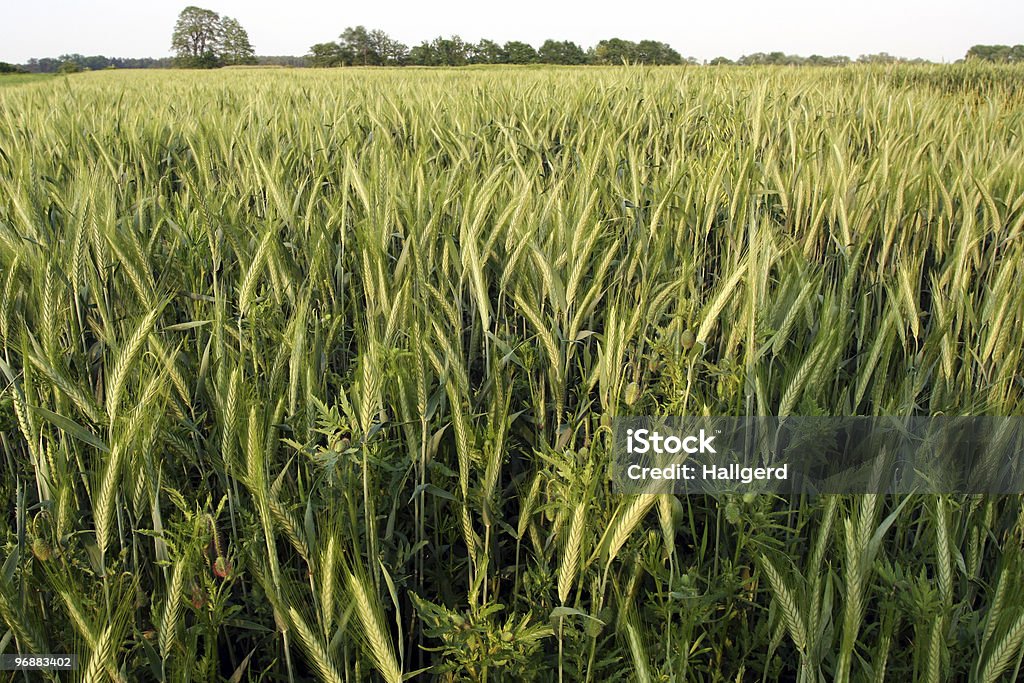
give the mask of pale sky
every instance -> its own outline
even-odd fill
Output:
[[[682,54],[704,60],[720,55],[732,58],[755,52],[783,51],[790,54],[857,55],[884,51],[899,56],[951,61],[961,58],[972,44],[1024,44],[1024,2],[1020,0],[744,0],[618,0],[521,0],[503,3],[465,0],[382,0],[346,3],[332,0],[5,0],[0,11],[0,61],[23,63],[29,58],[74,53],[123,57],[168,56],[171,32],[178,13],[192,3],[238,19],[260,55],[303,55],[313,43],[334,40],[346,26],[360,25],[381,29],[410,46],[440,35],[456,34],[472,42],[484,37],[498,41],[521,40],[539,46],[545,39],[572,40],[587,48],[603,38],[650,39],[667,42]]]

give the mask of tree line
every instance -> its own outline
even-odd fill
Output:
[[[1017,44],[1012,46],[1004,45],[976,45],[971,47],[967,53],[966,59],[970,60],[977,60],[998,63],[1024,63],[1024,45]]]
[[[425,41],[411,48],[392,38],[381,29],[369,30],[362,25],[346,28],[337,40],[313,45],[308,55],[309,65],[317,67],[354,66],[457,66],[475,64],[558,64],[565,65],[634,63],[661,64],[697,63],[695,59],[685,59],[668,44],[653,40],[631,41],[615,38],[604,40],[586,50],[573,41],[548,39],[538,48],[521,41],[508,41],[503,44],[487,39],[469,43],[457,35]]]
[[[86,70],[117,69],[168,68],[173,66],[173,58],[130,58],[108,57],[101,55],[64,54],[57,57],[33,58],[21,67],[23,71],[33,73],[73,72]]]
[[[264,66],[308,67],[366,66],[438,66],[478,64],[616,64],[624,62],[663,64],[695,64],[697,60],[682,58],[679,62],[648,57],[651,53],[646,46],[634,53],[622,48],[619,38],[604,41],[586,52],[570,41],[547,41],[538,49],[517,40],[499,44],[485,39],[473,44],[460,41],[456,38],[438,38],[404,53],[399,47],[386,45],[359,51],[344,48],[338,43],[317,44],[304,56],[254,56],[245,63]],[[9,72],[49,73],[122,68],[126,69],[219,66],[216,60],[170,58],[122,58],[97,55],[66,54],[58,57],[34,58],[21,65],[0,65],[0,73]],[[807,57],[776,52],[745,55],[735,60],[719,56],[706,62],[709,66],[843,66],[855,63],[866,64],[925,63],[922,59],[907,59],[884,53],[862,55],[855,59],[843,55],[829,56],[811,55]],[[1006,63],[1022,61],[1019,57],[999,58],[982,51],[967,58]],[[602,55],[595,59],[592,54]]]
[[[718,57],[711,60],[707,64],[714,66],[733,65],[746,66],[769,65],[792,66],[844,66],[855,62],[862,64],[929,63],[923,59],[909,59],[892,55],[885,52],[862,55],[855,59],[843,55],[825,56],[815,54],[805,57],[798,55],[792,55],[777,51],[769,53],[755,53],[743,56],[736,61],[723,57]]]
[[[174,57],[150,58],[132,58],[110,57],[99,55],[64,54],[57,57],[33,58],[20,65],[7,65],[11,73],[63,73],[109,69],[160,69],[173,68],[182,64]],[[264,66],[309,67],[309,60],[304,56],[276,55],[258,55],[253,58],[252,65]],[[0,74],[8,70],[0,62]]]

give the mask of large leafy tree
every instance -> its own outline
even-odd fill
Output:
[[[408,47],[402,43],[392,38],[385,32],[381,30],[374,30],[369,33],[369,39],[372,50],[378,56],[380,65],[400,65],[405,63],[408,55]]]
[[[246,31],[235,18],[223,17],[221,21],[221,35],[220,56],[222,63],[235,65],[240,64],[252,64],[256,62],[255,53]]]
[[[601,64],[610,64],[614,65],[626,62],[633,62],[637,61],[636,44],[631,41],[618,38],[611,38],[599,42],[594,48],[594,61]]]
[[[435,66],[440,65],[437,54],[433,47],[432,43],[428,41],[424,41],[410,49],[408,60],[410,64],[418,66]]]
[[[217,66],[222,32],[220,17],[216,12],[195,6],[188,6],[179,14],[172,36],[172,49],[176,54],[179,65],[189,67],[210,67]]]
[[[636,44],[635,57],[637,61],[647,64],[681,64],[683,60],[679,53],[666,43],[652,40],[643,40]]]
[[[465,65],[468,60],[468,54],[470,46],[457,35],[454,35],[449,38],[437,37],[431,44],[440,63],[449,66],[458,66]]]
[[[473,64],[498,64],[507,62],[507,56],[501,46],[494,41],[487,39],[481,39],[477,44],[470,46],[469,55],[469,61]]]
[[[255,62],[255,52],[249,40],[247,33],[237,20],[230,17],[222,17],[214,11],[194,6],[188,6],[179,14],[172,36],[172,49],[176,54],[176,61],[179,66],[195,68],[210,68],[227,64],[243,64]]]
[[[420,66],[460,66],[468,63],[473,53],[474,45],[464,42],[457,34],[448,38],[438,37],[431,41],[425,41],[412,49],[409,53],[408,63]]]
[[[313,65],[320,66],[355,65],[366,66],[399,65],[406,63],[409,53],[407,46],[392,38],[382,30],[369,30],[364,26],[347,27],[339,37],[339,43],[323,43],[312,46],[311,51]]]
[[[509,41],[505,43],[503,50],[507,58],[508,63],[515,64],[527,64],[537,62],[537,54],[535,49],[530,45],[526,43],[518,41]]]
[[[585,64],[587,60],[587,56],[584,50],[578,45],[571,41],[557,41],[549,39],[540,47],[537,54],[540,62],[550,64],[573,65]]]
[[[371,65],[376,65],[380,63],[380,56],[377,52],[369,31],[363,25],[348,27],[341,33],[339,43],[343,50],[353,55],[355,64],[366,66]]]
[[[316,67],[327,67],[342,66],[351,63],[351,56],[338,42],[327,42],[313,45],[310,49],[309,58],[310,65]]]

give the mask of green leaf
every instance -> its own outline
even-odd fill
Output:
[[[162,328],[162,331],[169,332],[187,331],[199,327],[203,326],[213,321],[209,320],[201,320],[199,321],[193,321],[171,325]]]
[[[558,607],[554,608],[550,614],[550,619],[560,618],[570,616],[581,616],[599,623],[606,626],[605,622],[598,618],[588,614],[580,610],[563,606]]]
[[[61,430],[83,442],[88,444],[103,452],[109,452],[109,447],[101,440],[87,429],[68,417],[53,412],[41,407],[35,406],[30,408],[34,413],[43,418]]]

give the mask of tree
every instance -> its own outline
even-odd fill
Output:
[[[857,63],[874,64],[892,64],[904,61],[900,58],[889,54],[885,52],[880,52],[882,53],[862,55],[857,59]]]
[[[366,66],[380,64],[381,58],[375,48],[374,42],[369,31],[363,26],[347,27],[340,36],[340,45],[353,55],[355,64]]]
[[[30,58],[27,64],[29,73],[54,73],[60,65],[59,59],[51,57],[45,57],[43,58]]]
[[[433,66],[440,65],[432,43],[424,40],[422,43],[412,48],[409,53],[408,62],[413,65],[422,66]]]
[[[402,65],[405,61],[408,55],[408,50],[407,46],[393,39],[385,32],[381,30],[374,30],[369,33],[369,42],[372,53],[376,55],[378,63],[384,65]]]
[[[214,11],[193,6],[188,6],[180,13],[172,35],[172,49],[176,54],[176,65],[188,68],[211,68],[229,64],[256,64],[255,52],[249,40],[248,34],[236,19],[229,17],[222,17]]]
[[[537,54],[535,49],[530,45],[526,43],[518,41],[509,41],[505,43],[503,50],[507,59],[507,63],[516,64],[529,64],[537,61]]]
[[[176,54],[180,66],[196,68],[211,68],[218,65],[218,53],[221,47],[222,27],[219,15],[214,11],[193,6],[188,6],[179,14],[172,37],[172,49]]]
[[[647,64],[654,64],[663,65],[667,64],[676,65],[680,64],[684,61],[679,53],[666,43],[650,40],[644,40],[637,43],[634,54],[636,61]]]
[[[66,73],[87,70],[97,70],[106,68],[111,65],[111,60],[102,55],[88,56],[76,53],[62,54],[57,58],[59,63],[58,70]]]
[[[1016,45],[1012,46],[1004,45],[975,45],[970,48],[966,55],[966,60],[977,60],[1002,63],[1011,63],[1024,62],[1024,45]]]
[[[499,64],[507,62],[507,56],[501,46],[492,40],[482,39],[475,45],[470,46],[469,55],[469,62],[472,64]]]
[[[221,42],[219,54],[221,61],[226,65],[256,64],[255,52],[249,40],[248,34],[236,19],[229,17],[224,17],[220,20],[221,36]]]
[[[829,57],[813,54],[804,60],[805,64],[813,66],[840,66],[849,64],[850,60],[848,57],[839,55]]]
[[[619,38],[613,38],[601,41],[594,47],[594,58],[597,63],[602,64],[621,64],[625,62],[632,62],[636,61],[636,44],[631,41],[624,40]]]
[[[548,39],[540,48],[537,53],[539,61],[543,63],[566,65],[574,65],[585,64],[587,60],[586,54],[580,46],[571,41],[556,41]]]
[[[463,41],[459,36],[453,34],[450,38],[438,37],[431,41],[425,41],[413,48],[408,54],[408,63],[420,66],[461,66],[467,64],[472,53],[472,45]]]
[[[438,60],[441,65],[452,66],[458,66],[465,65],[468,60],[468,52],[469,44],[465,43],[458,35],[454,35],[449,38],[438,37],[432,43],[432,47]]]
[[[335,42],[328,42],[326,43],[319,43],[311,46],[309,56],[309,62],[311,66],[318,67],[328,67],[341,66],[346,64],[345,53],[340,45]]]

